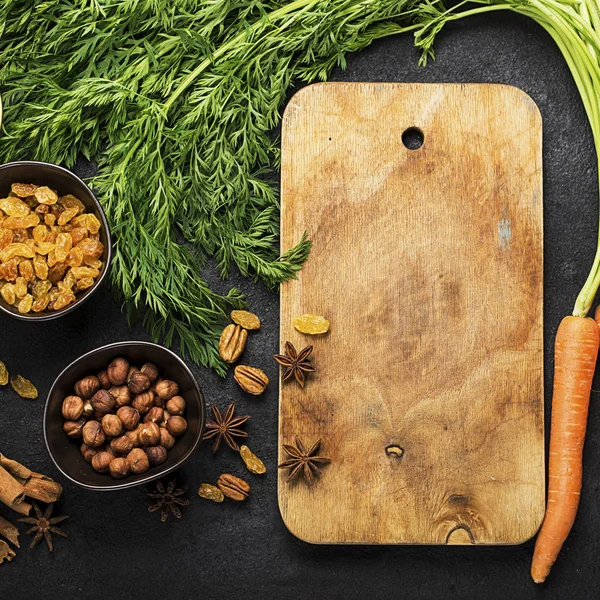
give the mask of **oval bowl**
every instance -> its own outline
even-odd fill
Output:
[[[16,161],[0,165],[0,197],[5,198],[8,194],[12,183],[22,182],[48,186],[58,191],[59,195],[72,194],[81,200],[88,211],[94,214],[101,221],[100,240],[104,246],[104,251],[101,259],[103,263],[102,271],[92,287],[78,294],[76,301],[64,308],[57,311],[46,311],[38,313],[20,314],[16,308],[9,305],[0,297],[0,310],[14,318],[29,321],[45,321],[55,319],[70,313],[82,305],[102,284],[107,275],[112,257],[112,249],[111,238],[107,220],[101,205],[91,190],[77,175],[62,167],[48,163],[33,161]]]
[[[72,482],[86,489],[98,491],[112,491],[141,485],[162,477],[182,466],[191,456],[201,442],[205,421],[205,400],[201,389],[192,373],[182,359],[168,349],[153,343],[140,341],[127,341],[110,344],[91,351],[74,361],[61,372],[50,389],[44,412],[44,439],[51,458],[61,473]],[[185,417],[189,427],[168,453],[166,462],[141,474],[130,475],[123,479],[113,479],[109,473],[98,473],[83,458],[80,451],[82,440],[69,438],[63,430],[62,403],[65,397],[74,393],[74,384],[84,376],[97,373],[106,368],[113,359],[123,355],[130,363],[141,367],[146,361],[157,364],[161,377],[175,380],[180,386],[180,394],[186,401]]]

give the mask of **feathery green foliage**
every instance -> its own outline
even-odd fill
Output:
[[[273,287],[294,275],[308,255],[310,244],[305,238],[281,257],[278,252],[279,208],[273,166],[278,164],[279,150],[271,132],[280,119],[280,110],[294,81],[308,82],[325,78],[335,65],[344,65],[345,55],[371,43],[373,39],[410,29],[415,0],[296,0],[292,2],[253,0],[5,0],[0,7],[0,81],[5,107],[4,130],[0,143],[0,161],[30,158],[72,166],[80,155],[97,162],[100,168],[92,183],[107,213],[116,242],[111,276],[131,316],[140,313],[153,338],[170,345],[179,340],[182,351],[199,363],[226,372],[215,346],[228,308],[243,306],[242,293],[234,289],[224,296],[213,292],[201,277],[207,258],[213,257],[224,277],[235,264],[242,274]]]

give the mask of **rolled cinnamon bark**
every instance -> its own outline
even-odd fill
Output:
[[[57,501],[60,497],[62,493],[62,486],[53,480],[44,477],[42,478],[37,478],[33,476],[24,483],[24,492],[26,496],[40,501],[46,503],[52,503]]]
[[[23,502],[25,494],[24,488],[4,467],[0,466],[0,501],[11,508],[16,505]]]
[[[9,541],[18,548],[19,547],[19,539],[18,541],[19,532],[16,526],[15,526],[5,519],[0,516],[0,537],[3,537]]]

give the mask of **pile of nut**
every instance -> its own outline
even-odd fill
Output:
[[[7,198],[0,198],[0,295],[6,303],[17,308],[18,312],[24,314],[32,312],[57,311],[76,301],[77,294],[91,287],[99,276],[103,265],[101,257],[105,248],[99,238],[101,223],[95,215],[87,212],[83,203],[73,195],[58,196],[57,192],[48,187],[31,184],[16,183],[11,186],[11,192]]]
[[[219,354],[226,363],[234,363],[239,359],[245,347],[249,330],[260,330],[260,319],[255,315],[247,311],[239,310],[231,311],[231,317],[234,323],[226,326],[221,335],[219,345]],[[265,372],[258,368],[246,365],[237,365],[234,370],[234,378],[243,391],[253,395],[261,395],[269,384],[269,379]]]
[[[81,453],[97,472],[109,472],[115,478],[123,478],[130,474],[140,474],[165,462],[168,452],[187,428],[187,422],[184,416],[186,405],[185,399],[178,395],[180,386],[174,381],[160,378],[157,366],[148,362],[139,369],[130,365],[127,359],[120,357],[114,359],[107,368],[96,375],[90,375],[78,381],[74,387],[75,394],[65,398],[62,407],[62,414],[65,420],[63,428],[68,436],[78,439],[82,438]]]

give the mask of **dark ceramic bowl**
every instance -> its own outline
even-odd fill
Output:
[[[42,321],[54,319],[68,314],[83,304],[100,286],[107,275],[112,256],[111,239],[107,220],[100,204],[88,186],[77,176],[65,168],[51,164],[33,161],[18,161],[0,165],[0,197],[5,198],[10,191],[11,184],[19,182],[40,185],[46,185],[57,191],[59,195],[71,194],[79,198],[89,212],[93,213],[101,221],[100,240],[104,246],[104,252],[101,258],[103,265],[101,272],[93,286],[78,294],[76,301],[61,310],[36,313],[20,314],[16,308],[9,305],[0,298],[0,310],[15,318],[30,321]]]
[[[61,473],[73,482],[89,490],[108,491],[128,488],[148,483],[177,469],[192,455],[201,441],[205,420],[205,403],[203,394],[192,373],[181,359],[172,352],[158,345],[149,342],[134,341],[114,343],[89,352],[66,367],[54,382],[48,396],[44,416],[44,434],[46,446],[53,461]],[[189,427],[168,453],[166,462],[141,474],[131,475],[119,480],[113,479],[109,473],[98,473],[83,458],[80,451],[81,440],[69,438],[63,430],[62,404],[65,397],[74,393],[74,384],[83,377],[104,370],[112,360],[122,355],[139,368],[146,362],[152,362],[157,365],[161,377],[176,381],[180,388],[179,394],[186,400],[185,416]]]

